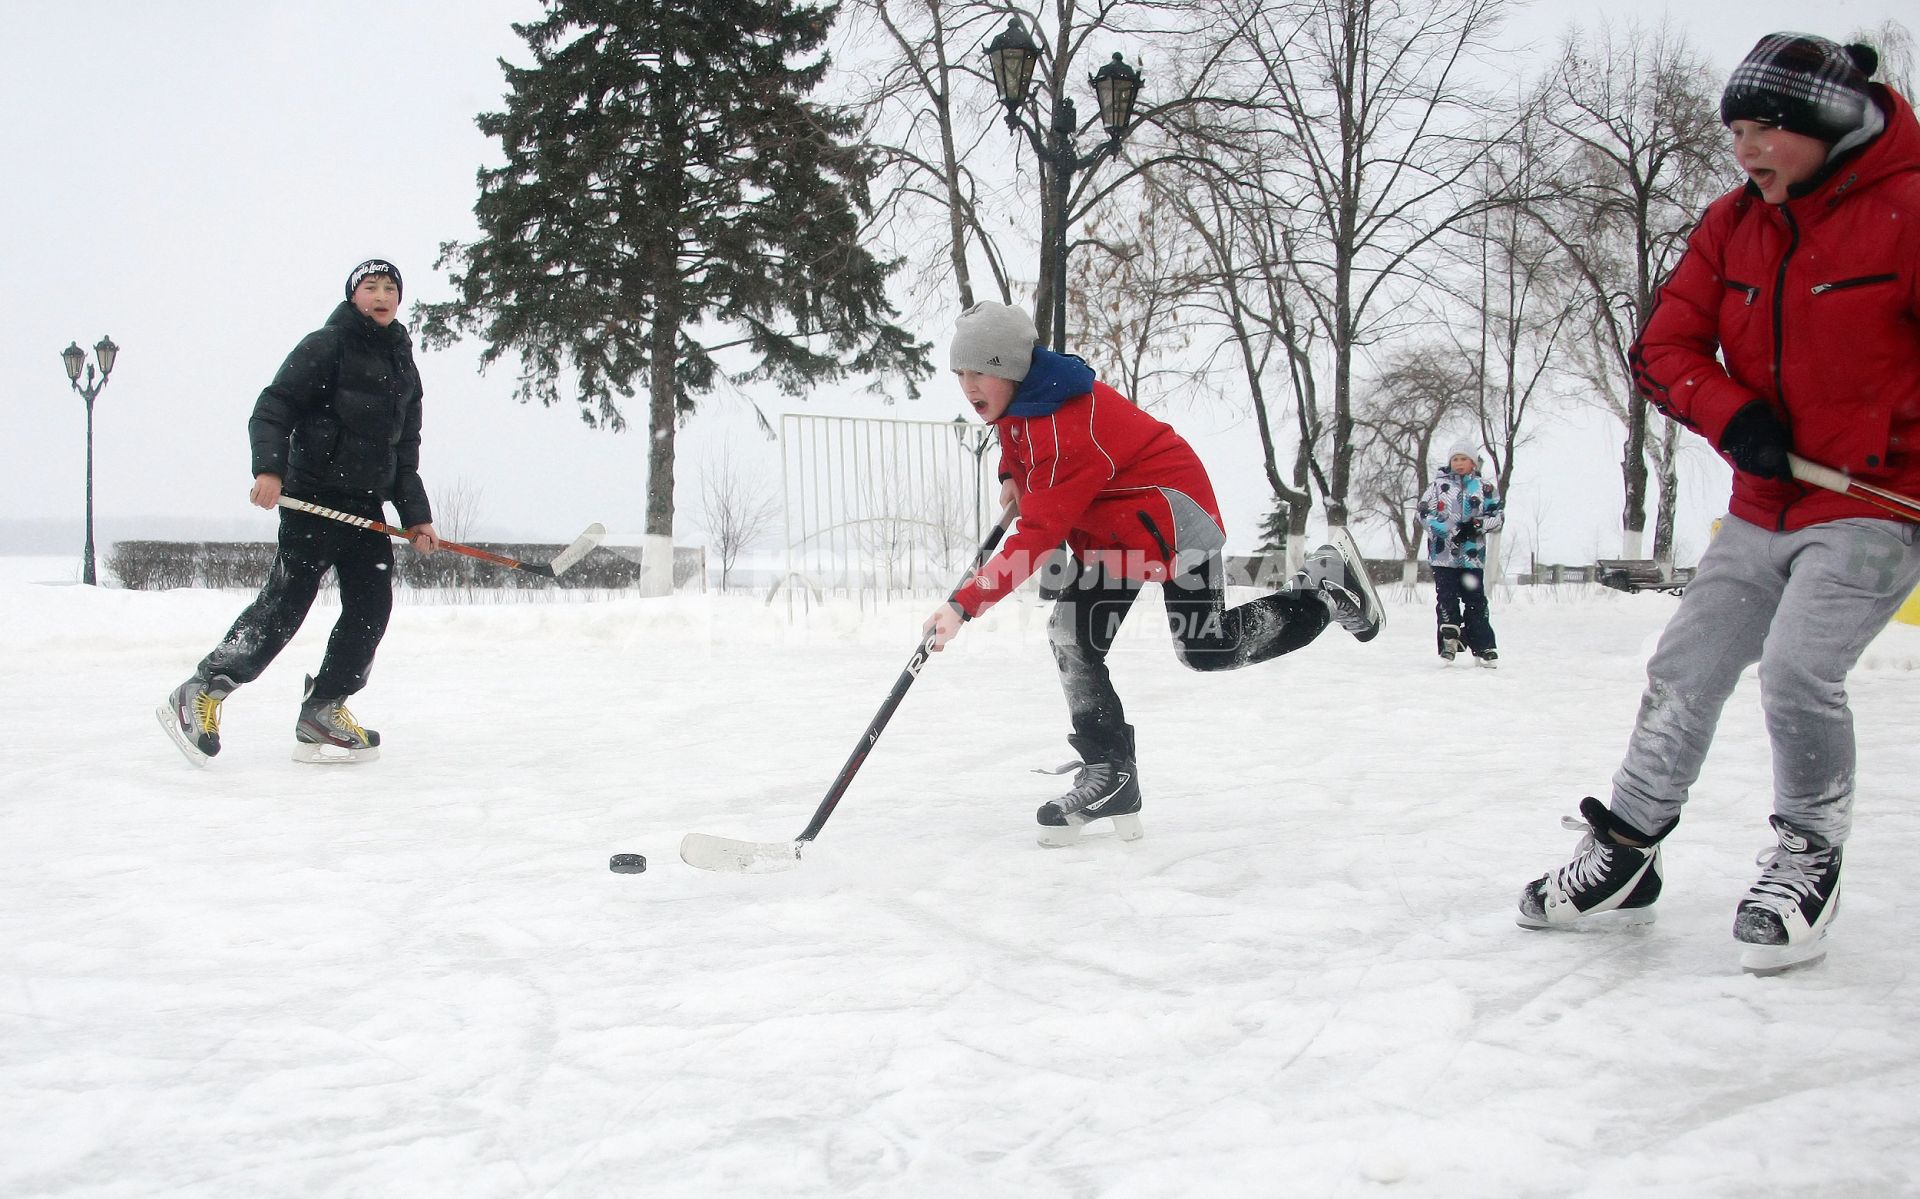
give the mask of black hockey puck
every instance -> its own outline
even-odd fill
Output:
[[[646,860],[644,856],[636,853],[619,853],[612,856],[609,862],[609,869],[614,872],[632,874],[644,872],[646,868]]]

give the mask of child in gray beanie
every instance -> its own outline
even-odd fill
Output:
[[[1135,598],[1147,582],[1161,583],[1176,651],[1186,666],[1203,671],[1236,669],[1299,649],[1336,621],[1360,641],[1372,640],[1382,625],[1382,608],[1360,558],[1344,531],[1312,554],[1291,587],[1229,609],[1224,602],[1224,527],[1207,471],[1183,437],[1102,382],[1084,360],[1038,347],[1034,322],[1019,308],[987,301],[968,308],[956,319],[949,359],[967,403],[998,434],[1002,505],[1019,510],[1019,523],[1000,550],[924,622],[930,646],[939,651],[972,618],[1007,596],[1064,542],[1076,571],[1051,614],[1049,636],[1071,719],[1070,743],[1080,756],[1073,788],[1038,809],[1041,845],[1070,845],[1089,822],[1107,818],[1122,839],[1138,838],[1141,801],[1134,733],[1106,669],[1107,653]]]

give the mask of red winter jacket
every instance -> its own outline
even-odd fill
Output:
[[[1654,311],[1631,354],[1637,387],[1663,412],[1717,443],[1732,414],[1755,397],[1767,401],[1791,428],[1794,451],[1803,457],[1907,494],[1920,494],[1920,125],[1903,97],[1875,85],[1887,128],[1807,195],[1769,206],[1749,184],[1713,202],[1690,237],[1687,252],[1661,290]],[[1759,526],[1787,531],[1846,517],[1885,516],[1880,510],[1833,492],[1735,471],[1730,512]]]
[[[1048,415],[1006,415],[994,424],[1001,448],[1000,476],[1014,480],[1021,493],[1018,525],[999,551],[956,594],[953,601],[967,616],[977,616],[1028,578],[1063,541],[1082,559],[1099,563],[1112,573],[1153,582],[1166,578],[1177,554],[1184,565],[1191,566],[1224,546],[1224,528],[1208,475],[1194,451],[1177,432],[1097,380],[1090,392],[1073,396]]]

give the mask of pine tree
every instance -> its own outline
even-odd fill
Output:
[[[522,366],[516,397],[556,405],[569,385],[588,425],[624,429],[620,400],[645,390],[649,427],[647,534],[671,537],[676,422],[722,382],[770,381],[789,394],[848,374],[899,373],[909,391],[929,368],[928,347],[895,323],[884,285],[896,264],[880,261],[859,243],[875,161],[851,117],[806,98],[827,71],[823,44],[839,6],[770,0],[549,0],[542,20],[513,26],[532,52],[531,68],[502,63],[508,88],[503,111],[480,114],[478,127],[499,143],[505,164],[478,172],[477,240],[443,244],[438,266],[449,270],[459,298],[423,310],[425,340],[440,346],[468,333],[485,339],[484,365],[513,354]]]
[[[1273,507],[1261,521],[1260,530],[1262,537],[1258,552],[1264,554],[1285,552],[1288,544],[1292,509],[1288,501],[1282,498],[1275,498]]]

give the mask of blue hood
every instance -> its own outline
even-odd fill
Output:
[[[1026,417],[1051,415],[1069,399],[1092,392],[1096,373],[1082,358],[1035,347],[1028,373],[1019,385],[1007,415]]]

